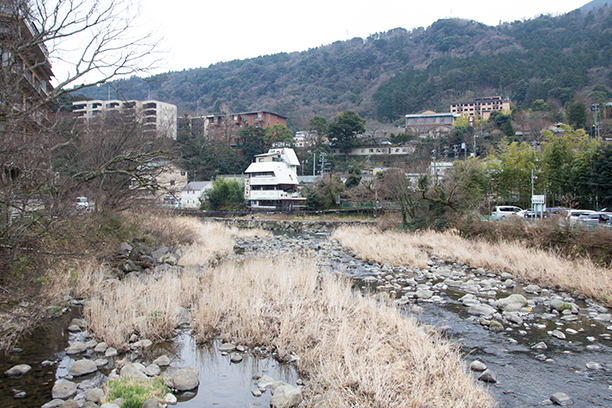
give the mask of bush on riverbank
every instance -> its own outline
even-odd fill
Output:
[[[596,265],[588,259],[573,260],[558,256],[549,251],[533,248],[528,248],[520,242],[503,242],[493,243],[483,239],[464,239],[455,231],[438,232],[428,231],[409,233],[400,233],[392,231],[382,232],[376,229],[359,227],[338,228],[331,237],[337,239],[346,248],[356,251],[363,260],[372,259],[378,262],[399,265],[406,264],[406,260],[413,258],[412,264],[425,268],[429,253],[443,259],[456,260],[474,267],[482,267],[489,270],[512,273],[519,281],[536,283],[570,292],[577,291],[586,296],[601,302],[608,306],[612,306],[612,270]]]

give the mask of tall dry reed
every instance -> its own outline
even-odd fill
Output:
[[[220,334],[227,339],[234,338],[251,345],[261,344],[275,347],[281,358],[289,355],[298,356],[297,367],[307,378],[307,406],[313,406],[317,400],[326,406],[401,407],[409,405],[417,407],[486,407],[494,405],[492,398],[466,374],[457,350],[426,327],[403,315],[394,306],[387,306],[353,292],[349,281],[335,276],[319,277],[314,260],[302,258],[289,259],[281,257],[273,259],[253,259],[242,265],[227,263],[212,271],[203,281],[202,291],[194,313],[198,338],[201,342]]]
[[[572,292],[576,290],[585,295],[612,307],[612,270],[596,266],[588,260],[568,260],[546,251],[526,248],[518,243],[492,243],[482,240],[469,240],[461,238],[458,234],[452,231],[441,233],[431,231],[411,233],[381,232],[371,228],[351,227],[343,227],[335,231],[332,237],[341,242],[344,247],[357,251],[362,259],[373,259],[379,262],[388,262],[394,265],[407,265],[423,267],[429,253],[441,258],[457,260],[475,267],[480,267],[499,272],[509,272],[521,281],[531,282]],[[412,258],[402,253],[416,253],[420,255],[413,260],[406,260]]]

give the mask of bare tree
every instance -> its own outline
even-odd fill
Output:
[[[111,194],[125,192],[127,179],[151,188],[157,169],[146,168],[156,162],[161,166],[166,153],[137,132],[122,131],[111,135],[100,128],[93,132],[84,132],[70,120],[55,120],[58,97],[70,91],[139,72],[143,66],[150,67],[156,44],[149,33],[139,34],[132,2],[122,0],[0,0],[0,212],[0,292],[7,293],[11,288],[24,289],[24,277],[45,264],[44,254],[53,252],[48,247],[48,237],[57,233],[59,223],[70,220],[73,194],[79,186],[98,182],[97,187],[106,186],[111,179],[121,180],[120,188],[108,189],[103,201],[112,204]],[[59,74],[57,84],[53,85],[52,60],[68,64],[67,72]]]

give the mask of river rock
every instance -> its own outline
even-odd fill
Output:
[[[470,370],[475,371],[484,371],[488,368],[487,367],[485,364],[478,360],[474,360],[470,365]]]
[[[231,352],[235,350],[236,346],[230,343],[222,343],[219,347],[219,351],[222,352],[227,352],[227,353]]]
[[[94,360],[95,364],[99,367],[103,367],[105,366],[110,362],[106,359],[98,359]]]
[[[87,346],[82,342],[78,341],[74,341],[69,347],[66,351],[66,354],[71,355],[73,355],[85,352],[87,350]]]
[[[565,310],[572,310],[572,303],[566,302],[560,299],[554,299],[550,301],[550,308],[559,312],[563,312]]]
[[[147,339],[142,339],[132,344],[132,348],[136,349],[139,348],[147,349],[150,348],[153,344],[153,342],[151,340]]]
[[[74,362],[69,371],[69,374],[75,377],[81,376],[95,372],[98,368],[95,362],[91,360],[87,359],[83,359]]]
[[[53,399],[53,400],[48,402],[41,406],[41,408],[56,408],[60,406],[64,401],[65,400],[59,399]]]
[[[612,315],[608,313],[599,313],[601,314],[597,314],[593,319],[597,321],[606,322],[610,322],[612,319]]]
[[[105,352],[105,357],[113,357],[118,355],[118,353],[116,349],[112,347],[109,347]]]
[[[522,289],[527,293],[535,294],[539,294],[542,290],[539,286],[534,284],[531,284],[527,286]]]
[[[189,310],[189,309],[182,307],[178,307],[177,310],[177,319],[176,326],[178,327],[184,325],[189,325],[191,321],[191,314]]]
[[[178,403],[177,397],[170,393],[169,393],[164,396],[164,401],[169,405],[174,405]]]
[[[77,393],[77,386],[75,382],[62,380],[55,383],[52,389],[52,399],[59,399],[64,400],[69,398],[73,396]]]
[[[478,316],[481,315],[486,315],[486,316],[494,314],[496,311],[496,309],[488,305],[481,304],[479,305],[473,305],[468,308],[468,313],[474,315]]]
[[[120,408],[117,404],[113,403],[103,403],[100,408]]]
[[[74,400],[66,400],[60,404],[58,408],[80,408],[80,406],[78,402]]]
[[[503,311],[508,312],[516,312],[520,311],[523,307],[527,306],[528,302],[526,298],[519,294],[513,294],[505,298],[499,299],[497,302],[497,307]]]
[[[28,372],[32,367],[28,365],[24,364],[14,366],[5,372],[5,375],[10,376],[20,376]]]
[[[238,363],[242,362],[243,358],[241,354],[236,353],[232,353],[230,360],[233,363]]]
[[[550,335],[559,339],[565,340],[566,339],[566,335],[562,332],[558,330],[552,330],[554,331],[550,332]]]
[[[275,381],[271,377],[267,375],[263,375],[258,381],[257,385],[260,390],[264,391],[268,388],[270,388]]]
[[[415,297],[418,299],[428,299],[432,297],[434,293],[433,291],[425,289],[421,289],[416,292]]]
[[[170,375],[173,383],[173,388],[179,391],[188,391],[196,388],[199,384],[198,374],[193,370],[189,368],[181,369],[174,372]]]
[[[160,405],[158,401],[154,398],[149,398],[142,404],[141,408],[160,408]]]
[[[158,376],[161,372],[161,371],[160,367],[156,364],[152,364],[146,367],[144,372],[147,376],[152,377]]]
[[[277,408],[283,408],[294,407],[298,405],[302,400],[302,394],[300,389],[287,384],[277,387],[274,391],[271,401],[271,406]]]
[[[108,344],[102,341],[103,342],[98,343],[94,348],[94,352],[97,353],[104,353],[108,348]]]
[[[495,320],[493,320],[489,325],[489,330],[493,332],[500,332],[504,331],[504,326],[499,322]]]
[[[85,393],[85,400],[91,402],[98,403],[102,400],[104,396],[104,392],[102,389],[98,388],[94,388],[89,390]]]
[[[161,367],[165,366],[169,366],[170,362],[169,356],[163,355],[153,361],[153,364],[155,364]]]
[[[533,349],[537,349],[544,350],[548,349],[548,347],[546,343],[544,342],[540,342],[530,347]]]
[[[603,370],[603,366],[600,364],[596,362],[588,362],[586,365],[587,368],[591,370]]]
[[[121,378],[131,377],[137,379],[146,379],[147,377],[143,372],[139,370],[131,364],[127,364],[123,367],[122,367],[119,374]]]
[[[561,392],[554,393],[556,394],[551,395],[550,400],[555,404],[563,406],[570,405],[574,404],[573,403],[572,399],[566,394]]]
[[[478,380],[489,383],[493,383],[497,382],[496,377],[496,376],[491,370],[487,369],[478,377]]]

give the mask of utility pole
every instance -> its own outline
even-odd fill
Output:
[[[313,155],[313,178],[316,174],[315,175],[316,164],[316,152],[314,152]]]

